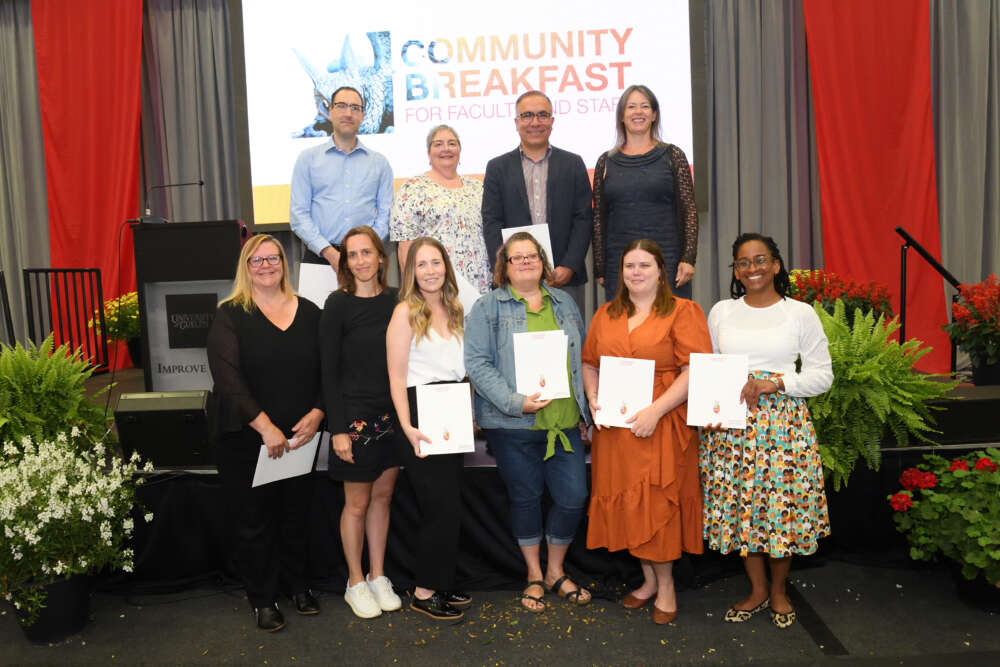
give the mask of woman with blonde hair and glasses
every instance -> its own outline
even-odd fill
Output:
[[[590,417],[583,388],[580,355],[585,327],[576,304],[567,292],[546,285],[553,271],[544,250],[535,238],[524,231],[513,234],[499,250],[493,278],[497,288],[477,300],[466,322],[465,364],[475,392],[476,423],[483,428],[497,462],[498,471],[508,491],[513,531],[526,565],[527,583],[521,597],[521,605],[530,612],[542,612],[547,607],[543,597],[547,590],[575,604],[589,604],[592,594],[569,579],[562,566],[582,516],[587,495],[585,459],[579,425]],[[516,392],[513,334],[560,329],[567,335],[567,365],[571,397],[540,401],[540,393],[526,395]],[[543,523],[542,496],[547,487],[552,498],[552,505]],[[547,561],[544,577],[541,567],[540,547],[543,537],[547,543]]]
[[[437,620],[457,620],[464,615],[458,607],[470,603],[470,597],[455,590],[461,511],[460,491],[463,462],[462,454],[440,454],[428,456],[421,452],[421,442],[431,441],[419,428],[417,420],[416,386],[460,382],[465,379],[463,309],[459,300],[455,275],[445,247],[434,238],[422,237],[412,241],[404,267],[399,303],[396,307],[386,335],[387,355],[390,389],[404,438],[397,438],[397,454],[414,489],[420,513],[419,533],[415,551],[414,577],[416,585],[410,607]]]
[[[274,459],[311,441],[323,419],[319,363],[319,309],[312,303],[295,295],[290,285],[285,254],[279,242],[268,234],[249,238],[240,255],[233,292],[221,302],[208,336],[207,349],[216,403],[218,467],[225,491],[236,516],[236,565],[260,629],[273,632],[284,627],[284,618],[275,601],[279,592],[291,597],[298,614],[318,614],[318,603],[306,586],[305,569],[313,477],[306,475],[250,488],[261,444]]]
[[[345,600],[356,615],[362,618],[372,618],[401,608],[401,601],[383,571],[389,526],[389,511],[396,478],[399,470],[392,439],[399,436],[389,389],[385,350],[386,329],[397,302],[397,291],[386,284],[387,255],[381,240],[370,226],[358,226],[348,231],[344,237],[339,261],[338,278],[341,287],[328,296],[321,318],[320,330],[323,390],[333,451],[329,464],[329,477],[344,484],[345,503],[340,520],[340,533],[348,571]],[[362,553],[367,538],[370,571],[366,578],[362,567]]]

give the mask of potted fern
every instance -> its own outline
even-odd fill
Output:
[[[52,440],[61,432],[68,432],[75,428],[81,435],[73,442],[88,448],[91,443],[110,439],[109,421],[105,416],[103,409],[86,396],[84,382],[91,376],[93,368],[87,359],[78,351],[71,352],[66,344],[54,348],[53,336],[49,335],[38,347],[30,342],[25,347],[18,343],[11,347],[0,344],[0,444],[7,441],[19,443],[26,435],[36,442]],[[2,453],[0,459],[9,459],[12,454]]]
[[[870,469],[877,470],[881,462],[880,448],[885,438],[890,435],[900,447],[908,444],[911,437],[930,443],[927,434],[935,432],[928,402],[943,397],[957,383],[942,380],[941,376],[927,375],[913,371],[913,364],[929,351],[920,341],[912,339],[902,344],[890,339],[899,327],[896,318],[887,321],[884,314],[875,319],[872,310],[854,309],[852,324],[848,322],[843,301],[837,298],[831,315],[818,300],[814,305],[828,339],[835,380],[830,390],[824,394],[808,399],[824,467],[836,491],[847,482],[858,459],[863,459]]]

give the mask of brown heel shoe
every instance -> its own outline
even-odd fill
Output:
[[[658,625],[665,625],[673,622],[677,616],[677,611],[668,612],[658,609],[654,603],[652,614],[653,622]]]
[[[650,602],[650,600],[656,595],[645,598],[640,598],[630,593],[626,597],[622,599],[621,603],[624,608],[632,610],[638,609]]]

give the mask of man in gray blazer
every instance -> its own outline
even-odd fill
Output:
[[[553,125],[552,104],[548,97],[540,91],[529,91],[517,99],[515,124],[521,139],[519,147],[510,152],[491,159],[486,167],[482,207],[483,231],[491,267],[501,244],[501,228],[548,223],[552,250],[553,278],[550,284],[566,291],[573,297],[584,317],[584,290],[588,279],[585,264],[592,233],[592,197],[591,182],[582,158],[576,154],[551,146],[549,140]]]

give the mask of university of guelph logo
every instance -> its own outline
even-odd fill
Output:
[[[169,349],[198,348],[206,348],[208,332],[215,315],[217,296],[214,292],[206,294],[174,294],[165,296],[167,315]]]

